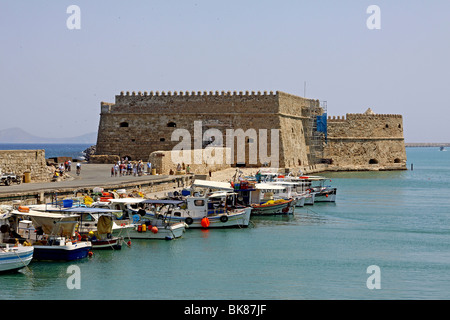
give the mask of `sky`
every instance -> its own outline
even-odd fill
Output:
[[[405,142],[450,142],[450,104],[446,94],[450,84],[450,1],[356,0],[255,1],[173,0],[154,1],[0,0],[0,104],[1,116],[0,129],[19,127],[35,135],[43,137],[71,137],[98,131],[101,101],[112,102],[120,91],[281,91],[327,102],[328,115],[342,116],[348,113],[364,113],[369,107],[377,114],[403,114]],[[72,5],[79,6],[79,29],[69,29],[66,21],[73,22],[73,12],[66,9]],[[379,17],[366,10],[371,4],[380,8]],[[368,29],[367,20],[379,22],[379,29]]]

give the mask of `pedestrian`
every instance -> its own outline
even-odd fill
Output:
[[[181,167],[180,163],[178,163],[177,168],[176,170],[179,171],[181,171]]]
[[[151,162],[148,161],[147,164],[147,174],[151,174],[151,166],[152,166]]]
[[[71,160],[68,160],[68,170],[70,173],[71,169]]]
[[[133,165],[133,175],[136,176],[137,172],[137,166],[135,162]]]
[[[114,174],[116,178],[119,171],[119,165],[116,163],[114,166]]]
[[[80,175],[81,171],[81,164],[79,161],[77,164],[76,174],[79,175]]]
[[[115,176],[114,175],[114,170],[115,172],[114,167],[115,166],[112,166],[111,171],[111,177]]]
[[[186,174],[190,174],[190,166],[189,163],[186,167]]]

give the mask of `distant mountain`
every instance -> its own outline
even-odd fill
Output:
[[[0,130],[0,143],[70,143],[95,144],[97,139],[97,133],[95,132],[69,138],[48,138],[35,136],[27,132],[20,128],[14,127],[16,128],[12,128]]]

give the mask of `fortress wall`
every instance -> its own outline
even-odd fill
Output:
[[[325,158],[332,159],[334,166],[338,166],[342,168],[365,169],[387,168],[390,169],[406,169],[406,154],[403,133],[403,123],[401,115],[393,115],[387,114],[383,115],[373,114],[348,114],[344,117],[328,117],[328,142],[325,149]]]
[[[22,177],[26,171],[30,171],[31,182],[50,182],[53,175],[53,171],[51,171],[47,168],[44,150],[0,150],[0,168],[3,173],[7,173],[11,172]]]
[[[187,129],[191,134],[192,149],[199,146],[195,145],[194,128],[194,121],[202,121],[203,131],[213,128],[220,130],[223,134],[223,144],[226,144],[226,129],[241,130],[255,129],[258,135],[260,129],[268,129],[268,156],[271,149],[271,129],[281,129],[279,156],[280,164],[284,165],[285,152],[290,160],[291,164],[298,163],[306,164],[307,160],[305,144],[302,138],[302,108],[316,101],[278,92],[215,92],[136,93],[122,93],[116,96],[115,104],[102,102],[96,154],[101,155],[107,155],[116,154],[122,157],[127,156],[132,159],[146,159],[151,152],[163,150],[172,150],[180,141],[171,141],[172,134],[175,129]],[[246,151],[245,163],[249,164],[249,150],[252,142],[245,139]],[[280,123],[280,116],[289,129],[284,130]],[[235,138],[235,147],[239,142]],[[255,166],[260,166],[259,161]]]
[[[141,93],[122,93],[116,96],[116,103],[108,109],[110,113],[154,113],[161,114],[170,113],[174,114],[187,113],[207,113],[211,114],[220,113],[276,113],[278,110],[278,92],[266,92],[232,91],[186,92],[181,91],[155,92]]]

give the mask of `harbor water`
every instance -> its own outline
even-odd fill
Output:
[[[37,299],[80,299],[221,300],[241,299],[246,300],[353,299],[450,299],[450,152],[443,152],[436,148],[407,148],[408,166],[413,162],[414,170],[401,171],[324,173],[338,189],[337,203],[322,203],[297,209],[291,217],[252,218],[251,227],[244,229],[187,230],[183,238],[171,241],[157,240],[132,240],[131,246],[115,251],[95,251],[93,257],[75,262],[31,262],[28,268],[14,274],[0,275],[0,300]],[[80,289],[69,289],[68,282],[72,273],[68,266],[78,266],[80,273]],[[373,276],[370,266],[378,266],[379,288],[370,288],[368,279]]]

